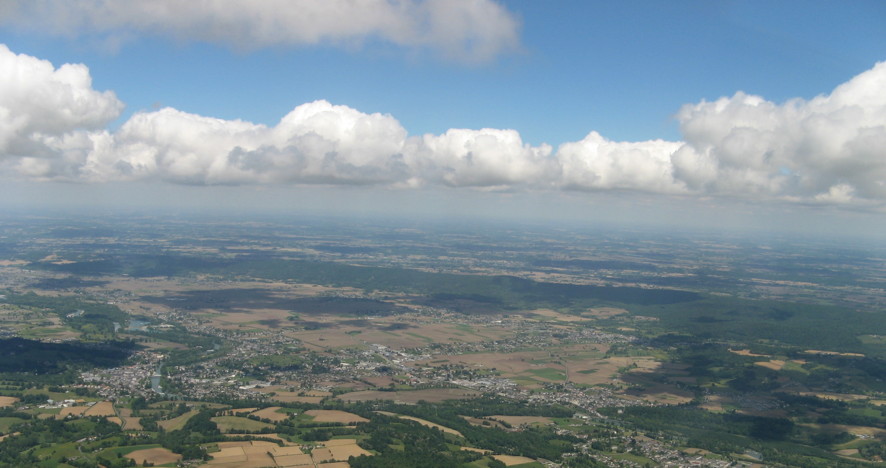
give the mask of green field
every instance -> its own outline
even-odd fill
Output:
[[[219,429],[223,432],[240,431],[251,432],[255,432],[274,427],[274,425],[242,417],[232,416],[219,416],[210,419],[217,424]]]

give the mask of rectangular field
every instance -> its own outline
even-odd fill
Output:
[[[352,413],[338,410],[309,410],[304,413],[305,414],[312,417],[314,422],[323,422],[349,424],[354,424],[360,422],[368,422],[368,419],[362,417]]]
[[[449,400],[477,398],[481,394],[475,391],[455,388],[445,388],[443,389],[430,389],[420,390],[387,392],[370,390],[351,392],[340,395],[337,398],[344,401],[361,401],[384,400],[391,400],[408,404],[416,404],[422,400],[433,403]]]

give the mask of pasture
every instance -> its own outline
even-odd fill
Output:
[[[216,423],[219,429],[223,432],[239,431],[256,432],[269,428],[273,428],[274,426],[270,424],[238,416],[220,416],[211,418],[212,421]]]
[[[186,422],[192,417],[199,412],[195,410],[192,410],[177,417],[167,420],[162,421],[158,421],[158,425],[168,432],[179,429],[183,428]]]

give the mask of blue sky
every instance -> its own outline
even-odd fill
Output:
[[[517,128],[531,144],[578,140],[593,129],[616,140],[675,139],[680,137],[672,117],[682,104],[731,95],[740,90],[778,102],[795,97],[810,98],[828,91],[886,58],[886,5],[878,1],[747,2],[661,1],[612,2],[560,1],[555,4],[526,0],[505,3],[520,20],[521,50],[502,54],[486,63],[464,65],[427,54],[392,49],[388,44],[368,44],[353,51],[329,45],[267,48],[244,52],[223,45],[180,41],[165,36],[141,37],[113,52],[84,41],[5,28],[6,44],[14,51],[60,63],[85,63],[91,70],[95,89],[113,89],[127,105],[127,113],[163,105],[203,115],[273,124],[298,104],[320,99],[370,112],[391,113],[412,133],[441,133],[450,128]]]
[[[6,148],[0,146],[2,178],[23,190],[59,190],[71,183],[93,186],[204,187],[211,193],[229,187],[326,191],[332,199],[341,190],[409,191],[436,198],[525,197],[592,205],[603,200],[653,199],[664,205],[701,204],[717,207],[745,203],[814,213],[849,211],[879,217],[886,198],[886,154],[876,149],[886,117],[875,96],[886,70],[876,64],[886,59],[886,3],[875,1],[594,2],[366,0],[364,10],[323,10],[343,2],[265,2],[221,1],[235,14],[196,7],[187,12],[146,12],[136,3],[112,9],[95,0],[41,2],[9,1],[0,6],[0,40],[15,57],[4,63],[27,68],[25,58],[49,61],[56,71],[65,63],[84,64],[91,82],[84,90],[104,113],[44,129],[37,124],[13,131]],[[54,120],[8,96],[49,93],[39,85],[54,79],[35,75],[28,88],[0,85],[0,106],[35,120]],[[311,106],[283,128],[279,121],[299,106]],[[843,136],[837,141],[817,141],[820,132]],[[206,148],[199,143],[210,138],[228,143]],[[292,32],[311,29],[319,41]],[[845,110],[860,107],[862,112],[847,120]],[[322,136],[322,144],[305,140],[307,134]],[[100,94],[112,90],[116,103]],[[847,92],[830,96],[841,84]],[[322,162],[332,151],[338,160]],[[336,116],[333,124],[317,115]],[[47,101],[72,103],[71,97]]]

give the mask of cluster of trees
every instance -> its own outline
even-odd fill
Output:
[[[128,322],[129,316],[115,305],[68,296],[48,296],[38,295],[33,292],[21,294],[9,292],[6,296],[5,302],[19,306],[50,311],[60,317],[65,323],[81,332],[85,339],[99,341],[111,340],[115,335],[115,323],[122,325]]]
[[[655,326],[673,333],[686,334],[697,339],[714,339],[721,342],[756,343],[766,342],[781,344],[781,351],[792,348],[800,351],[810,349],[824,349],[842,352],[860,353],[870,356],[884,356],[884,349],[875,345],[866,345],[857,338],[873,331],[886,329],[886,315],[833,306],[744,299],[729,297],[711,296],[700,300],[657,306],[634,306],[631,311],[639,315],[655,317],[659,319]],[[834,359],[847,359],[835,355]]]
[[[499,397],[490,397],[470,400],[453,400],[435,404],[420,402],[416,405],[400,405],[390,402],[378,402],[358,404],[351,410],[373,420],[377,420],[379,415],[370,410],[383,410],[424,419],[456,430],[463,434],[469,444],[478,447],[494,447],[499,453],[554,460],[559,460],[562,454],[573,450],[573,444],[579,440],[570,436],[558,435],[550,428],[543,427],[511,432],[489,427],[471,425],[461,415],[480,417],[494,414],[513,415],[527,415],[557,417],[571,417],[574,411],[561,407],[552,406],[519,405]],[[414,426],[418,423],[408,423]]]
[[[863,446],[859,448],[859,454],[863,457],[867,459],[873,459],[877,457],[882,460],[886,459],[886,442],[880,441],[872,443]]]
[[[432,468],[458,468],[469,462],[482,458],[481,454],[468,451],[456,451],[450,450],[444,433],[435,429],[428,428],[411,421],[375,414],[369,422],[360,425],[360,431],[369,434],[368,438],[362,442],[364,448],[375,451],[378,455],[353,457],[348,461],[352,468],[409,468],[418,466]]]
[[[749,448],[762,454],[767,462],[795,466],[823,468],[836,466],[861,467],[862,463],[840,458],[824,448],[813,446],[815,433],[809,434],[809,429],[797,427],[790,419],[752,416],[732,413],[712,413],[699,408],[684,405],[664,407],[630,407],[617,414],[615,408],[601,409],[602,414],[626,421],[643,431],[676,434],[682,437],[686,446],[703,448],[716,453],[742,453]],[[827,440],[834,443],[837,438]]]
[[[0,339],[0,354],[9,358],[0,360],[0,373],[58,374],[75,369],[94,367],[109,367],[121,365],[131,353],[134,347],[134,343],[127,341],[100,343],[84,343],[78,342],[56,343],[38,341],[15,337],[16,338]],[[3,378],[13,378],[5,374]]]
[[[39,462],[32,449],[44,445],[67,442],[91,437],[102,438],[115,433],[119,433],[119,426],[109,422],[104,418],[93,417],[68,421],[52,419],[40,419],[32,418],[13,427],[18,434],[7,437],[0,446],[0,466],[32,466]]]

